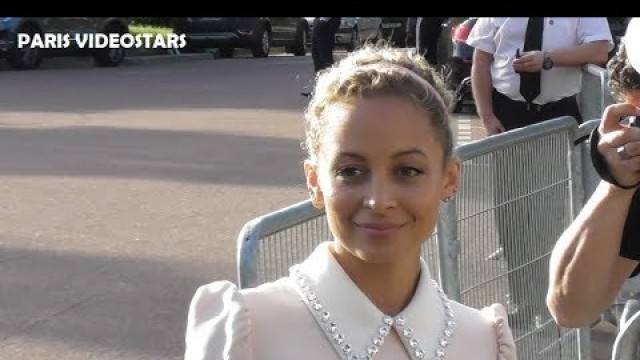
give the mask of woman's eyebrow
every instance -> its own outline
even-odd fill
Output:
[[[416,155],[424,157],[429,157],[425,152],[417,148],[412,149],[404,150],[397,152],[391,156],[395,158],[410,155]],[[337,158],[349,157],[354,158],[360,160],[366,160],[366,157],[357,153],[353,152],[338,152]]]
[[[425,157],[429,157],[425,152],[419,149],[415,148],[407,150],[401,151],[400,151],[394,154],[393,157],[399,157],[409,155],[417,155]]]
[[[355,158],[359,160],[366,160],[366,158],[364,156],[357,153],[351,152],[339,152],[337,156],[337,158],[348,157]]]

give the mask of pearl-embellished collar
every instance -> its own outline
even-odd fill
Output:
[[[421,258],[421,275],[414,297],[406,308],[394,318],[381,312],[351,280],[328,249],[331,242],[324,242],[318,246],[311,256],[301,264],[291,268],[291,276],[296,282],[296,288],[326,336],[342,359],[353,360],[372,359],[381,347],[392,327],[397,331],[407,351],[413,359],[442,359],[447,345],[453,334],[455,324],[451,307],[447,298],[431,277],[426,263]]]

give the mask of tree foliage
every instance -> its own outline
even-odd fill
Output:
[[[147,26],[164,27],[172,27],[174,18],[170,17],[131,17],[131,23],[135,25]]]

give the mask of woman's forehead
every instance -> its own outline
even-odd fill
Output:
[[[432,133],[432,125],[428,113],[409,100],[405,99],[390,97],[385,98],[363,99],[355,103],[346,104],[337,104],[328,110],[325,115],[324,127],[326,132],[343,132],[347,130],[354,132],[367,131],[379,127],[385,129],[392,130],[397,127],[399,120],[410,119],[414,122],[413,125]]]
[[[321,140],[321,147],[332,152],[341,151],[344,147],[366,151],[370,148],[384,148],[388,150],[407,147],[412,148],[424,148],[427,152],[432,145],[440,147],[438,139],[427,114],[409,103],[405,103],[390,99],[386,101],[366,101],[355,107],[346,107],[334,110],[332,117],[327,119],[325,132]]]
[[[329,120],[335,119],[342,120],[351,116],[357,113],[393,113],[398,111],[419,113],[427,121],[429,117],[429,113],[408,95],[392,95],[386,94],[384,95],[378,95],[360,98],[352,98],[330,104],[325,111],[325,117]]]

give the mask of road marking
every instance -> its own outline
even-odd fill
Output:
[[[457,122],[458,120],[458,128],[457,141],[458,145],[464,144],[472,141],[472,135],[471,118],[462,118],[458,117]]]

